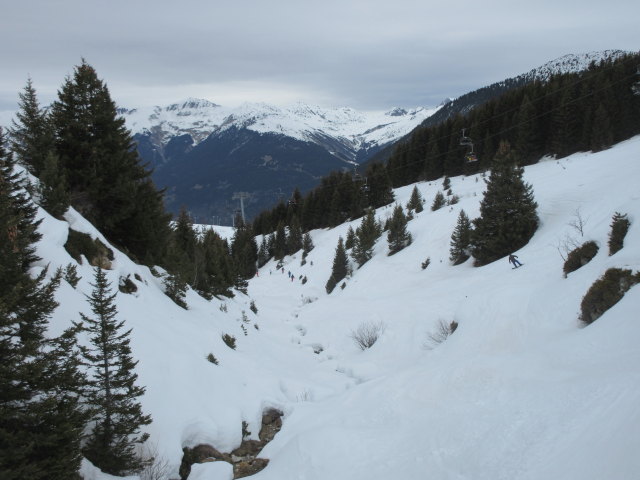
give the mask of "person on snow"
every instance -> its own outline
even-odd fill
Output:
[[[508,258],[509,263],[513,264],[515,266],[512,268],[516,268],[522,265],[522,263],[518,260],[516,259],[518,258],[516,255],[512,254],[510,254]]]

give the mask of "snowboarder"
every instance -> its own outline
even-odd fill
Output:
[[[508,258],[509,263],[513,264],[515,266],[512,268],[517,268],[523,264],[518,260],[516,259],[518,258],[516,255],[512,254],[510,254]]]

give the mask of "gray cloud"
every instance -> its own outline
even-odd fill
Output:
[[[371,0],[310,2],[303,0],[260,1],[256,0],[189,0],[181,2],[136,0],[100,2],[96,0],[34,0],[4,5],[0,25],[0,47],[3,74],[0,80],[0,109],[13,109],[28,76],[32,77],[43,104],[54,100],[57,88],[84,56],[108,84],[117,103],[126,106],[169,103],[190,96],[206,98],[227,105],[246,101],[285,102],[298,101],[371,109],[437,104],[446,97],[455,96],[504,78],[518,74],[564,54],[613,48],[639,50],[640,36],[637,27],[640,9],[637,1],[549,1],[432,2],[404,0],[394,2]]]

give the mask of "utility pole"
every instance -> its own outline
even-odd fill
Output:
[[[232,197],[233,200],[239,199],[240,200],[241,212],[243,223],[245,223],[246,224],[244,208],[244,199],[246,199],[250,198],[250,194],[247,192],[234,192],[233,196]]]

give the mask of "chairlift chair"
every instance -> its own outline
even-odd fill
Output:
[[[477,162],[478,158],[474,152],[474,146],[473,142],[471,138],[465,135],[465,130],[467,129],[462,129],[462,135],[460,141],[460,145],[470,147],[469,152],[465,156],[466,162],[469,163]]]

